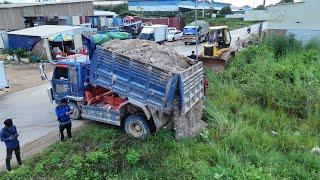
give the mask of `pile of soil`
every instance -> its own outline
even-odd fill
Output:
[[[199,134],[201,130],[205,128],[207,125],[203,120],[202,122],[203,108],[203,101],[201,100],[195,104],[186,114],[180,114],[178,108],[175,108],[174,116],[173,120],[175,133],[175,138],[177,139],[188,138],[192,138]]]
[[[103,46],[105,48],[114,51],[118,53],[140,61],[148,63],[160,68],[168,70],[171,72],[179,72],[189,68],[190,65],[188,64],[189,58],[178,54],[173,49],[166,45],[158,45],[157,43],[150,41],[134,39],[128,40],[114,40],[104,43]]]

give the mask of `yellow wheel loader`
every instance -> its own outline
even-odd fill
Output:
[[[204,45],[204,49],[202,54],[199,55],[199,60],[203,62],[204,66],[204,67],[213,69],[215,71],[219,71],[224,70],[227,65],[232,57],[235,55],[235,50],[231,50],[230,46],[231,44],[231,37],[230,32],[228,26],[216,26],[214,27],[209,27],[209,31],[207,35],[207,44]]]

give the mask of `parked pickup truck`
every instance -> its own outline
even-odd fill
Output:
[[[200,62],[179,73],[174,73],[165,69],[161,69],[150,64],[133,59],[106,49],[97,45],[90,60],[81,60],[67,59],[59,61],[55,66],[52,79],[52,88],[48,89],[51,100],[59,103],[61,99],[65,98],[69,100],[69,107],[75,111],[71,116],[72,119],[78,119],[81,117],[89,120],[98,121],[119,126],[124,126],[125,132],[137,138],[145,138],[150,131],[157,131],[161,129],[172,122],[174,107],[178,107],[179,113],[187,113],[203,96],[203,70],[202,63]]]

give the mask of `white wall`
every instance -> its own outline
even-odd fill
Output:
[[[264,21],[268,20],[269,16],[269,14],[267,10],[253,10],[249,11],[246,11],[244,15],[244,20],[247,21]]]
[[[0,31],[0,49],[6,49],[8,46],[8,36],[6,32],[4,31]]]
[[[320,30],[320,21],[319,14],[320,0],[305,0],[305,2],[299,3],[293,3],[284,5],[272,6],[267,7],[269,14],[268,25],[268,29],[279,29],[306,30]]]
[[[2,61],[0,61],[0,89],[5,88],[9,86],[5,70],[4,62]]]
[[[169,5],[167,6],[144,6],[140,7],[136,6],[129,6],[129,11],[178,11],[179,7],[178,9],[178,6]]]
[[[74,43],[75,49],[79,49],[79,48],[83,47],[82,42],[82,36],[78,34],[79,35],[75,35],[74,38]]]
[[[72,25],[80,25],[81,24],[80,21],[80,17],[78,16],[72,16]]]
[[[106,26],[106,17],[100,17],[100,23],[101,27],[102,27]]]
[[[293,34],[297,40],[302,41],[304,43],[306,43],[313,39],[319,39],[320,37],[320,30],[292,30],[292,29],[287,31],[287,35]]]
[[[224,18],[231,19],[243,19],[244,18],[244,14],[229,14],[224,16],[226,17]]]

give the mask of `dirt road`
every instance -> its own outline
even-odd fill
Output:
[[[242,28],[231,31],[230,32],[231,37],[232,39],[231,46],[234,48],[236,48],[236,43],[235,43],[238,37],[240,37],[241,40],[244,40],[250,37],[251,34],[258,34],[259,24],[255,24],[251,26],[251,32],[249,35],[247,32],[247,28]],[[166,44],[172,47],[173,47],[174,50],[181,55],[188,56],[190,56],[192,51],[195,51],[196,53],[196,45],[185,45],[183,41],[181,39],[180,41],[170,42],[166,42]],[[206,43],[201,43],[198,47],[198,54],[204,53],[203,52],[203,47],[205,44]],[[264,24],[263,27],[264,30],[266,28],[266,24]]]
[[[39,85],[47,83],[47,81],[42,81],[40,78],[39,70],[38,68],[38,64],[19,64],[11,65],[13,64],[9,64],[5,66],[5,68],[6,72],[9,83],[10,89],[9,87],[8,92],[4,91],[0,91],[0,97],[4,95],[5,95],[33,87]],[[50,77],[51,77],[52,72],[52,68],[49,66],[46,67],[46,72],[49,78]]]
[[[50,103],[47,95],[46,88],[50,86],[50,84],[46,84],[42,85],[16,92],[0,97],[0,119],[1,123],[0,127],[2,128],[2,121],[7,118],[12,118],[14,122],[18,129],[20,144],[22,148],[23,157],[27,157],[28,154],[33,154],[40,151],[42,147],[46,147],[51,144],[55,142],[58,137],[58,123],[54,111],[55,105]],[[5,145],[1,141],[0,148],[0,169],[4,167],[5,155]],[[73,128],[81,126],[86,121],[73,121]],[[45,137],[42,141],[38,141],[41,137]]]

